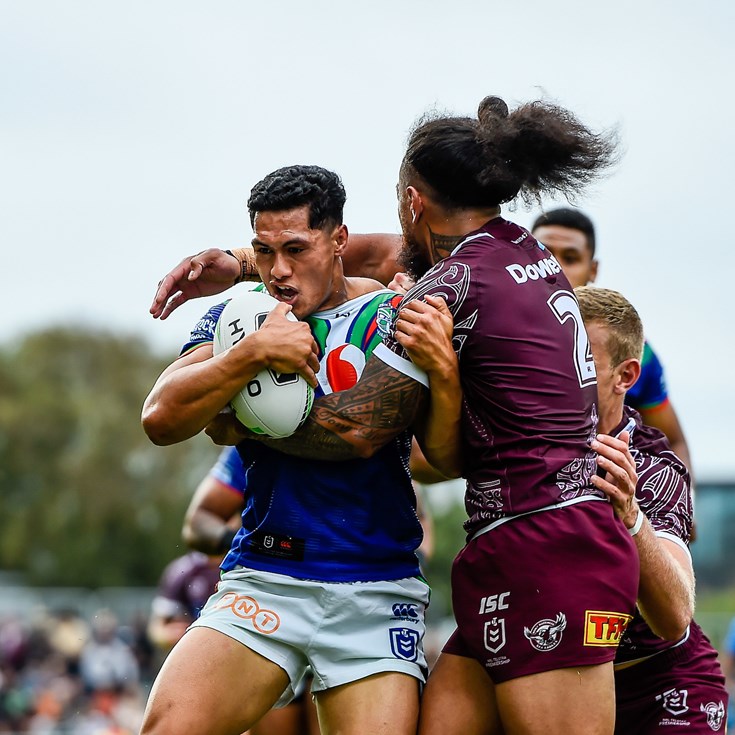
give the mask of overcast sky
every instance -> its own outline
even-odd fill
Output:
[[[732,0],[593,3],[585,0],[493,2],[373,0],[369,3],[280,1],[0,0],[0,237],[6,270],[0,294],[6,343],[31,330],[61,322],[98,326],[132,335],[173,356],[207,303],[188,304],[164,323],[153,322],[147,312],[157,280],[184,255],[211,245],[238,246],[251,238],[245,204],[250,187],[267,172],[289,163],[317,163],[340,172],[349,194],[345,221],[353,231],[398,231],[394,185],[408,129],[418,115],[432,107],[473,115],[482,96],[497,93],[512,105],[541,96],[570,108],[594,128],[618,126],[626,153],[617,169],[578,203],[597,223],[601,265],[599,285],[620,289],[640,310],[650,340],[664,361],[672,397],[690,442],[697,474],[703,479],[735,478],[732,421],[735,403],[731,223],[735,156],[732,143],[735,4]],[[527,226],[538,211],[518,210],[505,215]]]

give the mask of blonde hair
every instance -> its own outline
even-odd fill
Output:
[[[574,289],[584,323],[597,322],[608,328],[607,348],[613,368],[629,358],[641,359],[644,345],[643,327],[639,314],[629,301],[618,292],[608,289],[591,286],[582,286]]]

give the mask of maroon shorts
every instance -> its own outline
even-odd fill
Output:
[[[466,545],[454,561],[452,573],[452,598],[458,629],[444,648],[445,652],[475,658],[484,666],[495,683],[531,674],[574,666],[591,665],[612,661],[621,637],[635,610],[639,573],[638,555],[633,540],[621,522],[616,519],[609,502],[587,501],[511,520],[477,537]]]
[[[723,676],[715,650],[699,627],[692,622],[689,639],[685,643],[615,673],[616,689],[616,735],[635,733],[642,735],[657,733],[685,732],[689,735],[710,735],[714,732],[724,732],[728,706],[728,697]]]

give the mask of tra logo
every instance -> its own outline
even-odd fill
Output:
[[[415,620],[419,618],[419,614],[417,611],[417,605],[412,603],[398,603],[391,606],[394,618],[405,619],[405,618]]]
[[[233,592],[227,592],[213,605],[213,609],[230,609],[239,618],[251,621],[253,626],[258,632],[269,635],[275,632],[280,626],[280,618],[276,612],[261,608],[255,598],[245,595],[239,595]]]
[[[479,610],[479,614],[484,614],[491,613],[497,610],[501,610],[508,609],[508,605],[505,601],[509,596],[511,592],[504,592],[499,594],[482,597],[480,603]]]
[[[567,624],[566,617],[561,611],[554,620],[550,619],[543,619],[534,624],[531,628],[524,627],[524,635],[529,641],[533,648],[539,651],[549,651],[555,649],[561,641],[563,632]]]
[[[405,628],[389,628],[391,650],[395,657],[410,661],[416,661],[418,657],[419,647],[419,634],[417,631]]]
[[[632,616],[621,613],[602,611],[586,611],[585,618],[585,633],[584,646],[604,646],[613,647],[618,645]]]
[[[672,688],[660,694],[655,697],[656,701],[661,701],[663,708],[668,712],[674,715],[681,715],[689,710],[687,704],[688,690]]]
[[[495,617],[485,623],[484,630],[484,645],[486,649],[492,653],[497,653],[506,645],[505,623],[504,619]]]
[[[710,702],[705,705],[700,705],[700,710],[705,713],[708,726],[715,732],[720,730],[725,720],[725,708],[723,702],[719,701],[720,702]]]

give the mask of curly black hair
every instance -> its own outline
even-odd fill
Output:
[[[490,96],[480,103],[477,118],[429,114],[420,119],[410,135],[403,163],[404,170],[413,169],[432,190],[438,203],[448,209],[496,206],[520,196],[527,203],[539,201],[542,194],[563,194],[571,198],[604,169],[616,161],[617,137],[614,132],[595,133],[586,127],[569,111],[545,101],[528,102],[510,112],[502,99]]]
[[[278,169],[265,177],[252,188],[247,204],[252,226],[256,213],[264,211],[282,211],[305,205],[309,205],[309,225],[311,229],[321,229],[342,224],[346,193],[340,177],[335,173],[315,165],[293,165]]]

